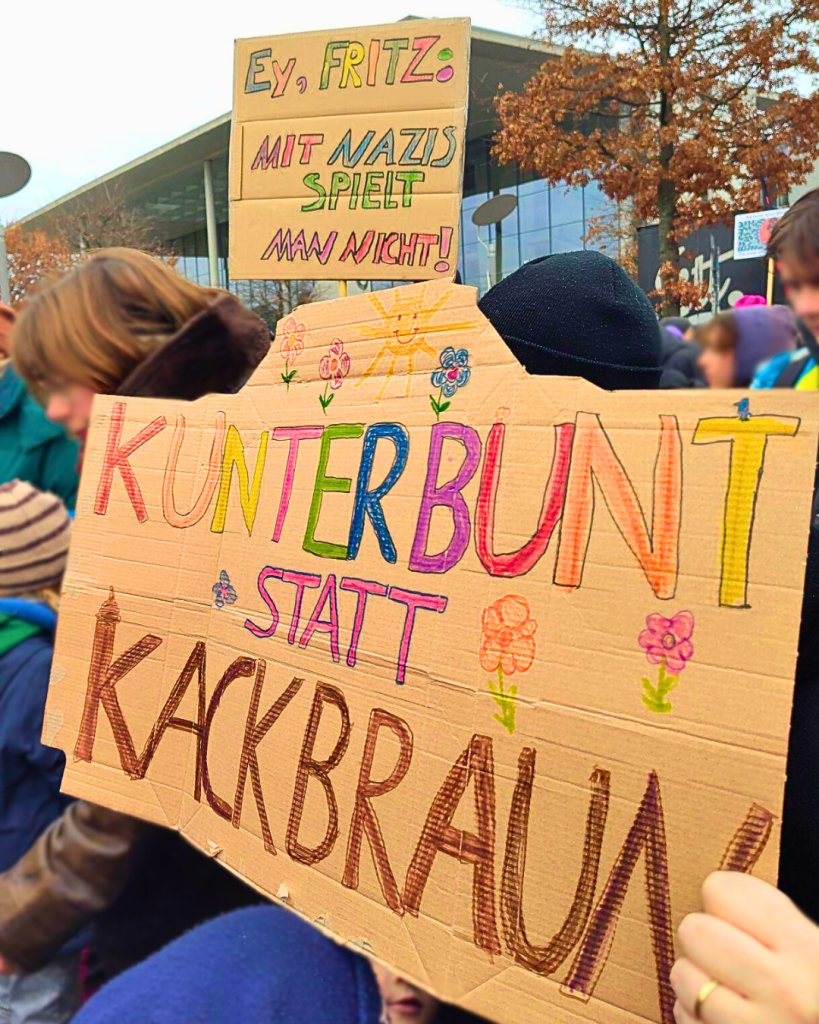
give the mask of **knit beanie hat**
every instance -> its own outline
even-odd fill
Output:
[[[65,570],[70,539],[71,520],[62,501],[52,494],[42,492],[19,479],[0,485],[0,598],[31,593],[39,589],[58,585]]]
[[[580,251],[543,257],[531,261],[490,289],[478,305],[519,361],[534,375],[579,376],[604,389],[650,389],[659,386],[661,345],[658,319],[648,298],[613,260],[596,251]]]
[[[795,318],[789,307],[778,305],[755,305],[736,308],[732,311],[737,335],[735,358],[734,385],[738,387],[747,387],[759,365],[777,355],[795,349],[798,335]]]

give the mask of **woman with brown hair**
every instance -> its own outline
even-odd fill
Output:
[[[39,292],[24,308],[11,336],[12,358],[19,373],[42,399],[49,418],[63,425],[83,443],[88,428],[95,393],[193,400],[209,393],[233,393],[243,385],[270,347],[270,333],[264,322],[229,293],[188,282],[169,265],[133,249],[103,249]],[[139,961],[197,923],[258,898],[254,892],[173,833],[81,800],[71,805],[14,867],[0,876],[0,955],[5,973],[39,968],[74,934],[95,918],[96,946],[107,977]]]
[[[271,338],[265,323],[230,293],[193,284],[163,262],[137,250],[121,249],[100,250],[79,266],[39,292],[25,307],[10,337],[15,368],[44,402],[48,419],[64,424],[82,443],[85,438],[95,393],[192,400],[209,393],[232,393],[239,389],[267,352]]]

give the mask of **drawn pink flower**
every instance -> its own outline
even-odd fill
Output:
[[[528,601],[521,596],[506,595],[485,608],[482,614],[483,631],[479,655],[481,667],[491,673],[500,667],[505,675],[528,671],[534,660],[536,647],[534,637],[538,624],[531,616]]]
[[[336,337],[332,343],[327,354],[322,357],[319,364],[319,373],[322,380],[328,381],[331,389],[335,391],[339,389],[350,371],[351,363],[349,354],[344,351],[343,342]]]
[[[281,337],[280,344],[280,355],[290,364],[294,364],[300,354],[304,351],[306,335],[306,325],[296,321],[293,316],[288,316],[284,321],[279,331]]]
[[[645,651],[647,660],[654,665],[664,663],[671,674],[679,674],[693,656],[694,650],[691,640],[695,624],[694,615],[689,611],[681,611],[669,619],[657,613],[649,614],[646,619],[647,628],[638,635],[638,642]]]

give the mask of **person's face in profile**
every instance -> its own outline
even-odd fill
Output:
[[[373,968],[382,996],[388,1008],[390,1024],[431,1024],[437,1016],[440,1004],[435,997],[415,986],[383,966],[373,963]]]
[[[777,267],[786,296],[795,313],[802,321],[815,338],[819,339],[819,270],[815,267],[808,268],[809,274],[793,257],[783,256],[778,262]]]
[[[45,405],[46,417],[50,420],[61,425],[76,439],[80,442],[80,453],[78,458],[77,469],[81,468],[83,452],[91,416],[95,390],[84,385],[71,383],[53,384],[49,389]]]

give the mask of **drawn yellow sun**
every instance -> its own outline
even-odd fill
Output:
[[[445,291],[432,306],[425,305],[426,288],[419,293],[408,295],[393,292],[393,302],[389,313],[377,295],[371,294],[367,297],[381,318],[381,326],[361,325],[354,328],[364,336],[383,341],[382,347],[364,374],[356,383],[357,387],[372,375],[383,358],[388,363],[384,377],[384,381],[376,397],[376,403],[381,400],[395,372],[398,360],[404,357],[407,361],[406,369],[402,368],[398,371],[406,374],[405,398],[410,396],[416,356],[420,351],[436,361],[438,355],[427,340],[427,334],[466,330],[476,326],[471,322],[441,325],[432,325],[431,320],[441,310],[452,293],[452,289]]]

